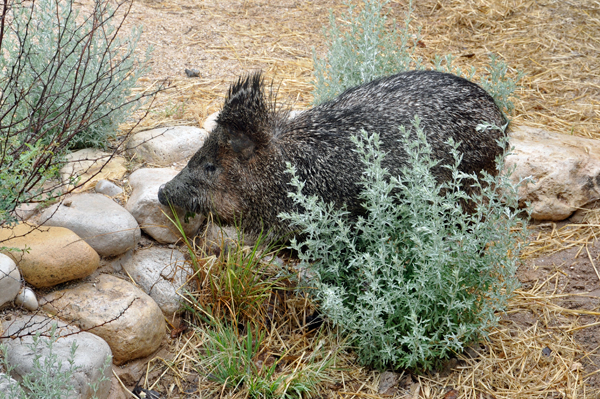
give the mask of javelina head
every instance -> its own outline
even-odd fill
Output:
[[[258,159],[268,153],[272,134],[273,113],[270,102],[265,97],[261,72],[241,78],[230,87],[226,100],[217,120],[217,126],[209,135],[204,144],[190,160],[185,168],[175,177],[159,189],[158,197],[160,202],[165,205],[170,203],[186,210],[205,215],[212,212],[223,221],[231,222],[248,212],[247,201],[243,199],[248,186],[257,186],[253,181],[257,178],[254,171],[259,163]]]

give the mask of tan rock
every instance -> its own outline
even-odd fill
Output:
[[[63,183],[67,184],[71,178],[79,178],[74,192],[82,192],[90,189],[94,187],[99,180],[120,180],[127,171],[125,158],[118,156],[114,156],[110,153],[91,148],[77,151],[66,156],[67,162],[60,170],[61,178]]]
[[[137,358],[147,356],[157,350],[166,332],[165,322],[161,311],[157,304],[144,292],[130,283],[110,275],[99,275],[97,283],[83,283],[75,287],[53,292],[40,300],[43,309],[83,329],[101,337],[109,344],[113,354],[113,362],[118,365]]]
[[[0,241],[2,245],[11,248],[16,248],[20,251],[5,251],[4,253],[12,258],[17,264],[24,279],[30,284],[37,288],[50,287],[64,282],[82,278],[87,276],[94,272],[99,266],[99,256],[84,240],[68,229],[60,227],[36,227],[32,225],[22,223],[10,228],[0,228]]]
[[[510,145],[514,147],[513,154],[506,158],[506,168],[516,167],[511,179],[515,182],[530,175],[534,180],[522,185],[519,190],[520,202],[531,202],[533,209],[532,218],[538,220],[550,220],[557,221],[565,219],[578,209],[600,199],[600,141],[550,132],[538,128],[526,127],[515,127],[510,135]]]

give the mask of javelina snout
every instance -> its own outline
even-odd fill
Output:
[[[500,129],[487,129],[480,133],[475,128],[484,122],[503,127],[507,122],[490,95],[475,84],[457,76],[433,71],[411,71],[380,79],[348,90],[335,99],[305,111],[293,119],[288,118],[288,113],[276,109],[272,100],[265,93],[262,75],[258,73],[242,77],[230,87],[216,126],[200,149],[178,175],[159,190],[159,201],[165,205],[169,202],[186,210],[202,214],[212,213],[225,223],[237,223],[247,233],[256,234],[269,229],[278,237],[291,231],[289,226],[278,218],[279,213],[294,210],[294,203],[288,196],[290,176],[286,171],[287,161],[293,165],[299,178],[305,182],[304,195],[315,195],[338,206],[345,204],[352,213],[357,214],[363,211],[359,200],[361,163],[349,138],[363,130],[380,135],[381,148],[386,154],[383,165],[392,174],[398,175],[401,167],[406,164],[407,155],[398,142],[400,125],[410,129],[416,114],[421,120],[421,126],[436,158],[441,162],[433,171],[440,182],[450,179],[450,172],[442,166],[453,162],[447,143],[449,137],[460,144],[463,159],[459,170],[468,173],[496,173],[495,158],[504,150],[496,143],[505,133]]]

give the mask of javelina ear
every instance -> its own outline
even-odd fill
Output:
[[[217,124],[222,127],[223,131],[235,152],[242,152],[249,156],[257,148],[267,145],[271,138],[270,126],[272,117],[264,91],[264,83],[261,71],[240,78],[230,88],[222,110],[217,119]]]

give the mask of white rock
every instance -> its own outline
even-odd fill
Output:
[[[82,149],[66,156],[67,163],[60,169],[61,180],[64,184],[68,184],[73,178],[78,178],[76,186],[75,192],[85,191],[93,187],[97,181],[104,179],[120,180],[126,172],[126,162],[123,157],[114,155],[110,153],[101,151],[97,149]]]
[[[204,122],[203,125],[204,130],[205,130],[210,133],[212,131],[213,131],[217,124],[216,121],[218,117],[220,112],[218,111],[209,115]]]
[[[52,351],[62,363],[62,370],[65,371],[69,367],[68,360],[72,346],[75,341],[77,348],[74,359],[74,366],[78,368],[71,379],[69,384],[75,389],[75,393],[65,397],[69,398],[86,399],[94,396],[89,384],[98,382],[103,375],[107,380],[99,383],[99,389],[96,395],[98,399],[107,399],[111,384],[110,379],[111,368],[109,363],[108,367],[104,368],[107,357],[111,357],[111,351],[107,343],[99,337],[91,333],[79,331],[76,327],[70,326],[62,322],[39,316],[26,316],[3,322],[2,327],[6,330],[5,335],[19,337],[14,339],[6,339],[1,342],[7,346],[7,360],[10,365],[15,367],[11,375],[19,380],[32,371],[35,357],[39,357],[42,364],[50,353],[47,345],[49,338],[41,335],[37,349],[32,351],[33,335],[38,331],[44,334],[49,334],[53,323],[57,324],[56,334],[62,336],[52,345]]]
[[[130,175],[129,179],[132,190],[131,195],[125,207],[135,218],[143,230],[160,243],[176,243],[181,236],[179,232],[173,224],[167,217],[165,213],[173,218],[171,211],[168,207],[160,204],[158,200],[158,190],[161,185],[166,183],[176,176],[178,172],[172,169],[164,168],[144,168],[136,171]],[[186,236],[193,237],[198,230],[203,220],[203,216],[197,215],[189,219],[185,224],[185,211],[177,211],[179,219],[183,225]]]
[[[121,254],[135,247],[140,240],[141,232],[136,219],[124,208],[102,194],[78,194],[69,197],[60,203],[58,203],[43,211],[40,217],[40,222],[50,226],[65,227],[72,231],[87,242],[100,256],[113,256]]]
[[[183,254],[177,250],[155,247],[151,247],[146,249],[138,250],[128,259],[124,259],[122,266],[127,272],[144,291],[154,299],[165,315],[169,318],[179,310],[181,306],[181,298],[178,294],[178,290],[185,284],[188,277],[193,274],[193,269],[185,262],[185,258]]]
[[[21,276],[16,264],[12,258],[4,254],[0,254],[0,308],[14,300],[18,294],[21,287]]]
[[[578,209],[600,199],[600,141],[550,132],[538,128],[526,127],[515,127],[510,134],[510,145],[514,147],[513,154],[506,158],[506,168],[516,167],[511,179],[515,182],[530,175],[534,181],[522,185],[519,190],[520,202],[532,202],[532,219],[557,221],[566,219]]]
[[[160,128],[137,133],[129,140],[127,148],[129,152],[135,155],[147,163],[162,166],[167,166],[177,162],[185,160],[191,157],[203,144],[208,134],[206,130],[195,127],[185,126],[174,126],[176,127]]]
[[[35,294],[31,288],[27,287],[23,287],[15,299],[15,304],[19,306],[23,306],[26,310],[34,311],[38,309],[39,305]]]
[[[107,180],[99,180],[96,184],[94,188],[97,193],[103,194],[108,196],[113,197],[122,193],[123,189],[115,184]]]

